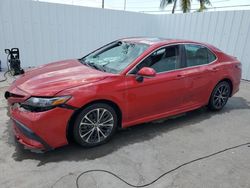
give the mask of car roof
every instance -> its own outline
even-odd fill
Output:
[[[168,40],[168,39],[157,37],[130,37],[128,38],[124,38],[120,40],[122,41],[133,42],[138,43],[142,43],[146,44],[151,45],[163,42]]]
[[[124,38],[119,40],[124,41],[137,43],[141,43],[146,44],[152,46],[160,46],[169,44],[180,43],[191,43],[200,45],[204,45],[210,48],[215,49],[215,47],[209,44],[205,43],[198,42],[190,40],[180,39],[170,39],[158,37],[130,37],[128,38]]]

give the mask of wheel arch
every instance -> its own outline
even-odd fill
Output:
[[[225,81],[229,83],[230,87],[230,98],[232,95],[233,87],[233,83],[231,79],[227,77],[226,77],[222,79],[216,84],[216,85],[220,83],[221,82]]]
[[[118,104],[113,101],[105,99],[100,99],[96,100],[89,102],[78,109],[72,114],[67,124],[66,133],[66,137],[69,143],[70,142],[73,140],[73,128],[76,118],[83,109],[93,104],[98,103],[104,103],[110,105],[116,111],[118,119],[118,128],[121,128],[122,126],[122,113],[121,109],[118,105]]]
[[[211,89],[210,94],[208,98],[207,103],[209,103],[209,101],[214,90],[217,85],[221,82],[225,81],[229,83],[231,88],[230,93],[230,98],[232,96],[233,86],[232,80],[230,78],[226,77],[225,77],[221,79],[217,82],[216,83],[213,87],[212,89],[211,87],[212,91]]]

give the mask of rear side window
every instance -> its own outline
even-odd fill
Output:
[[[189,44],[185,44],[186,58],[186,63],[187,67],[198,66],[198,65],[202,65],[210,63],[216,59],[216,56],[207,48],[203,46],[199,45]]]

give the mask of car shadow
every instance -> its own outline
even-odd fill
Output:
[[[234,110],[243,109],[250,109],[250,102],[245,99],[241,97],[232,97],[222,111],[218,112],[211,112],[205,107],[192,111],[188,112],[177,117],[173,118],[164,119],[159,121],[141,124],[133,127],[118,131],[111,140],[107,143],[103,145],[96,147],[87,149],[81,147],[76,144],[72,143],[66,146],[44,153],[37,153],[26,149],[21,145],[15,141],[10,124],[6,132],[8,135],[8,144],[15,147],[15,150],[12,157],[15,161],[22,161],[28,159],[37,160],[39,161],[38,166],[40,166],[50,162],[71,161],[75,161],[92,160],[108,155],[115,151],[120,149],[125,146],[132,144],[149,140],[164,133],[186,126],[201,122],[210,118],[215,114],[222,114],[230,112]]]

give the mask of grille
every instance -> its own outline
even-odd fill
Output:
[[[18,98],[22,98],[25,96],[21,95],[20,95],[8,92],[9,91],[6,91],[4,97],[5,95],[6,100],[7,99],[10,97]]]

